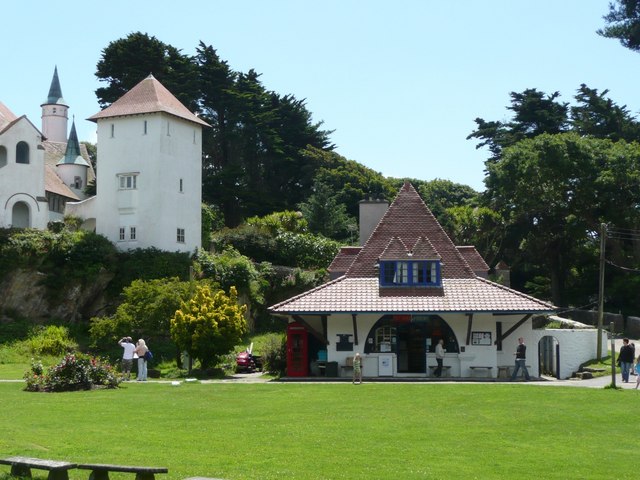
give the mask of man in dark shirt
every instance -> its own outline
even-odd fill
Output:
[[[620,349],[617,362],[621,369],[622,378],[623,382],[628,383],[630,371],[633,365],[635,352],[633,347],[629,343],[629,339],[624,337],[623,341],[623,345]]]
[[[520,368],[522,368],[524,377],[526,381],[530,381],[530,377],[526,365],[526,345],[524,345],[524,340],[521,336],[518,340],[518,344],[515,354],[515,366],[514,371],[511,377],[511,381],[515,380],[516,377]]]

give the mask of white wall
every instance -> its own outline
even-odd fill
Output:
[[[544,329],[542,330],[533,330],[531,336],[532,342],[536,347],[535,352],[537,356],[537,344],[544,336],[552,336],[557,340],[559,345],[560,367],[559,375],[561,379],[566,379],[571,377],[573,373],[578,371],[580,365],[590,360],[597,358],[597,329]],[[605,357],[608,353],[607,331],[602,331],[602,346],[601,355]]]
[[[20,118],[11,128],[0,135],[0,144],[7,149],[7,164],[0,169],[0,227],[8,227],[12,225],[12,213],[14,205],[19,202],[26,204],[29,210],[30,227],[42,229],[46,228],[48,220],[48,205],[46,201],[38,201],[38,198],[44,198],[45,194],[44,177],[44,152],[40,143],[41,137],[36,128],[25,118]],[[29,147],[29,164],[16,164],[16,147],[19,141],[25,141]]]
[[[193,252],[201,243],[201,158],[202,126],[162,113],[144,115],[99,119],[98,124],[98,161],[100,165],[97,188],[96,231],[111,240],[121,249],[154,247],[168,251]],[[137,175],[137,188],[133,190],[120,190],[118,174],[129,173]],[[185,229],[185,240],[183,244],[177,241],[177,228]],[[127,240],[123,242],[119,239],[119,227],[126,227]],[[129,241],[129,228],[136,227],[136,241]],[[146,135],[143,128],[145,120],[147,124]],[[184,189],[180,193],[180,179]]]

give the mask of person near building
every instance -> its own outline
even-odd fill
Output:
[[[444,340],[440,339],[437,344],[435,348],[435,356],[437,364],[437,367],[434,372],[434,377],[441,377],[443,368],[443,363],[445,355],[446,350],[444,348]]]
[[[354,355],[353,361],[353,384],[362,384],[362,358],[359,352]]]
[[[617,360],[617,363],[621,369],[622,379],[623,382],[628,383],[631,369],[632,369],[635,358],[634,357],[634,350],[631,346],[628,338],[624,338],[622,347],[620,349]]]
[[[513,372],[511,376],[511,381],[515,380],[520,369],[522,369],[526,381],[530,381],[530,377],[526,365],[526,346],[524,343],[524,338],[520,337],[518,340],[518,344],[515,354],[515,367]]]

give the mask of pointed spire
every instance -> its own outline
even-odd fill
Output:
[[[50,105],[55,104],[61,104],[66,105],[66,104],[63,98],[57,70],[57,66],[55,66],[54,72],[50,87],[48,96],[46,101],[44,104]]]
[[[75,120],[74,118],[72,125],[69,137],[66,148],[65,156],[57,163],[57,165],[66,164],[74,164],[86,166],[89,166],[85,159],[81,155],[77,134],[75,126]]]

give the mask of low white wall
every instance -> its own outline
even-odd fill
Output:
[[[578,371],[580,365],[597,357],[597,329],[544,329],[542,330],[534,330],[530,333],[537,344],[543,337],[548,336],[554,337],[558,342],[559,346],[560,364],[560,370],[559,375],[561,379],[570,378],[574,372]],[[601,355],[606,356],[608,352],[608,346],[607,331],[602,331],[602,346]]]

